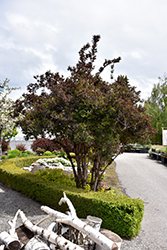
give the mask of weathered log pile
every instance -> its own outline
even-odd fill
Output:
[[[49,215],[35,225],[29,220],[27,218],[23,211],[18,210],[13,220],[8,222],[10,226],[9,232],[0,232],[0,250],[7,250],[5,249],[14,250],[50,250],[48,249],[54,250],[58,249],[65,250],[118,250],[120,249],[122,240],[119,236],[108,230],[104,229],[100,229],[101,223],[101,219],[95,217],[89,216],[85,219],[79,219],[76,214],[75,208],[71,202],[64,193],[64,197],[61,198],[59,205],[66,201],[70,211],[65,214],[52,209],[46,206],[42,206],[41,209]],[[49,218],[54,218],[53,222],[45,229],[39,226],[42,222]],[[19,215],[20,219],[21,217],[22,225],[16,229],[16,222]]]

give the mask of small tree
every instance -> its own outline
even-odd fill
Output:
[[[93,36],[92,45],[86,44],[79,52],[79,60],[75,67],[67,67],[70,72],[70,77],[65,78],[57,73],[52,73],[49,71],[40,76],[35,76],[36,83],[28,85],[27,89],[28,93],[24,94],[22,100],[17,100],[15,106],[15,116],[21,113],[24,117],[18,123],[22,128],[24,134],[26,134],[26,138],[41,136],[51,135],[55,137],[55,142],[61,145],[66,153],[71,162],[76,182],[76,186],[84,188],[87,183],[88,171],[88,158],[94,166],[91,169],[91,181],[90,185],[92,190],[97,191],[100,181],[105,170],[120,152],[120,144],[134,140],[138,141],[140,137],[150,133],[149,125],[149,119],[145,114],[145,109],[137,105],[140,100],[138,92],[130,86],[126,77],[120,76],[112,85],[102,80],[101,74],[107,66],[111,66],[111,78],[113,78],[114,65],[120,61],[121,57],[111,60],[106,60],[96,73],[94,63],[95,63],[97,51],[97,44],[101,36]],[[74,165],[70,153],[72,150],[75,154],[77,163],[77,171]]]
[[[13,137],[17,135],[16,124],[15,122],[16,118],[11,118],[10,114],[13,112],[12,106],[13,106],[14,101],[10,98],[8,97],[11,92],[17,88],[11,88],[7,85],[9,81],[7,78],[3,83],[2,85],[0,82],[0,86],[3,87],[3,92],[0,91],[0,157],[2,154],[2,141],[4,140],[8,141]]]

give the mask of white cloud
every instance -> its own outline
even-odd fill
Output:
[[[0,2],[0,63],[1,71],[0,78],[2,82],[7,77],[11,79],[10,84],[17,86],[21,86],[24,90],[28,84],[33,81],[33,75],[45,73],[47,70],[58,71],[66,75],[69,73],[65,71],[69,65],[74,65],[78,59],[78,52],[84,44],[91,41],[93,35],[100,34],[101,38],[98,48],[97,67],[106,59],[112,59],[121,55],[122,60],[115,68],[115,77],[119,74],[127,75],[130,80],[130,83],[136,86],[145,94],[150,92],[153,86],[158,80],[158,76],[162,76],[167,69],[166,48],[167,33],[165,29],[167,22],[167,18],[166,14],[167,4],[166,0],[143,0],[139,1],[129,0],[104,0],[87,0],[83,1],[71,0],[50,0],[46,1],[42,0],[9,0]],[[106,69],[103,75],[108,81],[110,73]]]

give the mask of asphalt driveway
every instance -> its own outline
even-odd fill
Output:
[[[122,250],[137,249],[151,249],[149,250],[167,249],[167,167],[161,163],[155,160],[149,159],[148,154],[134,153],[125,153],[118,156],[116,160],[116,171],[120,182],[122,186],[125,190],[126,194],[132,198],[141,198],[145,205],[145,209],[144,218],[142,222],[142,226],[140,234],[134,239],[130,241],[124,241],[122,245]]]

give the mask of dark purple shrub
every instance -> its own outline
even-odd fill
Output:
[[[2,142],[2,150],[3,152],[8,150],[9,148],[9,142],[8,142],[4,140]]]
[[[16,146],[16,150],[17,149],[20,151],[25,152],[27,150],[24,144],[19,144]]]
[[[56,144],[51,140],[42,138],[39,138],[35,140],[34,141],[31,146],[31,149],[35,152],[38,148],[43,149],[46,151],[54,152],[52,151],[56,150],[60,150],[61,148],[60,146]]]

